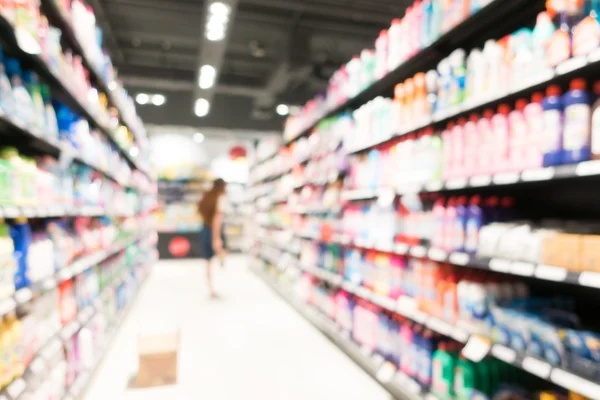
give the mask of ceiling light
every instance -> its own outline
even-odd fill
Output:
[[[209,10],[211,14],[218,15],[229,15],[230,11],[230,7],[224,3],[223,2],[215,1],[217,2],[213,2],[209,7]]]
[[[216,74],[216,70],[213,66],[209,65],[203,65],[200,69],[199,78],[199,82],[198,80],[199,87],[203,89],[207,89],[213,86],[215,81]]]
[[[289,114],[289,108],[287,105],[283,104],[279,104],[276,109],[276,112],[281,116],[285,116]]]
[[[225,30],[223,26],[222,28],[218,29],[207,30],[206,34],[206,38],[210,41],[219,41],[224,39],[225,37]]]
[[[158,94],[154,94],[152,97],[152,104],[154,104],[156,106],[161,106],[165,103],[166,99],[164,95]]]
[[[193,136],[193,138],[194,142],[198,143],[198,144],[203,142],[205,138],[205,137],[202,133],[198,132],[196,132]]]
[[[136,157],[139,155],[139,148],[135,146],[129,150],[130,155],[135,158]]]
[[[136,102],[141,105],[143,105],[148,104],[148,103],[150,99],[148,94],[143,93],[139,93],[136,97]]]
[[[117,89],[117,85],[116,81],[111,81],[108,85],[108,89],[112,91]]]
[[[194,111],[197,116],[199,117],[203,117],[207,115],[209,113],[210,109],[210,104],[207,99],[202,98],[198,98],[195,103]]]

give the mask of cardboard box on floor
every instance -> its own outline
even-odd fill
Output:
[[[174,331],[166,333],[141,335],[138,339],[139,367],[135,383],[135,388],[145,388],[177,384],[177,371],[178,355],[180,336],[178,331]]]

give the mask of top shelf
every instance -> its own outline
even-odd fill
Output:
[[[514,17],[527,9],[531,9],[532,0],[494,0],[489,4],[470,16],[461,23],[441,36],[430,45],[422,50],[380,79],[375,81],[369,86],[353,97],[348,99],[341,104],[326,112],[319,118],[293,137],[285,139],[286,145],[308,134],[323,120],[338,114],[347,109],[355,109],[380,96],[392,93],[394,86],[417,73],[435,68],[440,61],[449,54],[450,50],[460,47],[476,38],[485,32],[489,32],[490,24],[498,24],[498,21],[503,21],[505,17]]]

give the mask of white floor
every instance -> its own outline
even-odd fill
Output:
[[[390,396],[373,380],[344,354],[267,287],[246,268],[246,258],[242,256],[230,256],[225,269],[217,272],[217,287],[223,298],[217,301],[208,300],[204,277],[204,265],[199,261],[160,262],[154,269],[104,361],[84,397],[85,400],[131,400],[135,399],[152,400],[226,400],[233,399],[288,400],[303,399],[389,400]],[[174,328],[181,329],[181,345],[179,355],[179,377],[177,385],[155,389],[126,389],[128,381],[137,369],[136,340],[140,332]]]

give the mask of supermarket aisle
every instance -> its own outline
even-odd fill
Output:
[[[218,274],[218,286],[224,298],[217,301],[209,301],[203,278],[204,270],[199,262],[191,261],[161,262],[157,265],[84,398],[90,400],[120,399],[169,400],[207,399],[216,400],[259,399],[263,400],[298,399],[356,399],[387,400],[391,397],[373,380],[249,271],[244,256],[230,256],[226,269]],[[126,390],[127,382],[137,369],[136,338],[140,329],[151,329],[148,325],[157,323],[166,326],[178,326],[181,330],[179,385],[157,389]]]

